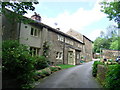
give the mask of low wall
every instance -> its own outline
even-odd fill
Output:
[[[97,68],[97,77],[98,81],[102,84],[104,84],[105,76],[108,70],[106,66],[104,65],[98,65]]]

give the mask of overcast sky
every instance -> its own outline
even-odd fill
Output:
[[[99,2],[98,0],[66,0],[62,1],[58,0],[38,0],[39,2],[39,4],[37,5],[35,5],[36,10],[34,11],[37,12],[42,18],[42,22],[54,28],[59,27],[61,31],[66,32],[71,28],[77,31],[86,36],[92,40],[94,41],[97,36],[99,36],[100,32],[101,31],[105,31],[108,26],[113,24],[113,22],[110,22],[108,18],[106,18],[106,14],[100,11],[100,7]],[[33,12],[28,12],[27,16],[26,14],[25,16],[30,17],[35,13]],[[56,27],[55,23],[59,24]]]

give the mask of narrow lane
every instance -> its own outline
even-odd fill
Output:
[[[90,61],[92,62],[85,63],[82,65],[78,65],[78,66],[63,70],[56,72],[50,76],[40,82],[36,87],[37,88],[100,88],[100,86],[96,80],[92,77],[92,65],[94,61]]]

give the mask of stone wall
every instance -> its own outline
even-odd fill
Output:
[[[105,68],[105,65],[98,65],[97,68],[97,78],[101,84],[104,84],[105,76],[108,70],[106,66]]]
[[[103,58],[112,59],[116,59],[116,57],[120,56],[120,51],[118,50],[114,50],[104,49],[103,48],[102,53]]]
[[[92,40],[91,42],[88,38],[87,39],[84,35],[83,40],[85,44],[83,47],[83,51],[85,58],[86,61],[88,61],[92,60]]]

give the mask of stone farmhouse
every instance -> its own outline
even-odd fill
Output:
[[[12,38],[11,35],[11,31],[12,25],[10,21],[3,15],[2,16],[2,38],[3,40],[7,40],[11,38],[15,40],[18,39],[20,44],[24,44],[28,46],[31,51],[33,51],[32,55],[42,55],[43,51],[43,44],[47,41],[50,47],[48,55],[48,58],[52,65],[53,64],[65,64],[76,65],[80,64],[80,60],[82,59],[86,61],[88,61],[92,60],[92,41],[85,36],[71,29],[67,33],[63,33],[63,32],[57,29],[51,27],[47,25],[42,23],[41,21],[41,17],[37,14],[36,14],[31,17],[31,18],[36,22],[27,24],[21,23],[16,23],[15,31],[12,31]]]

